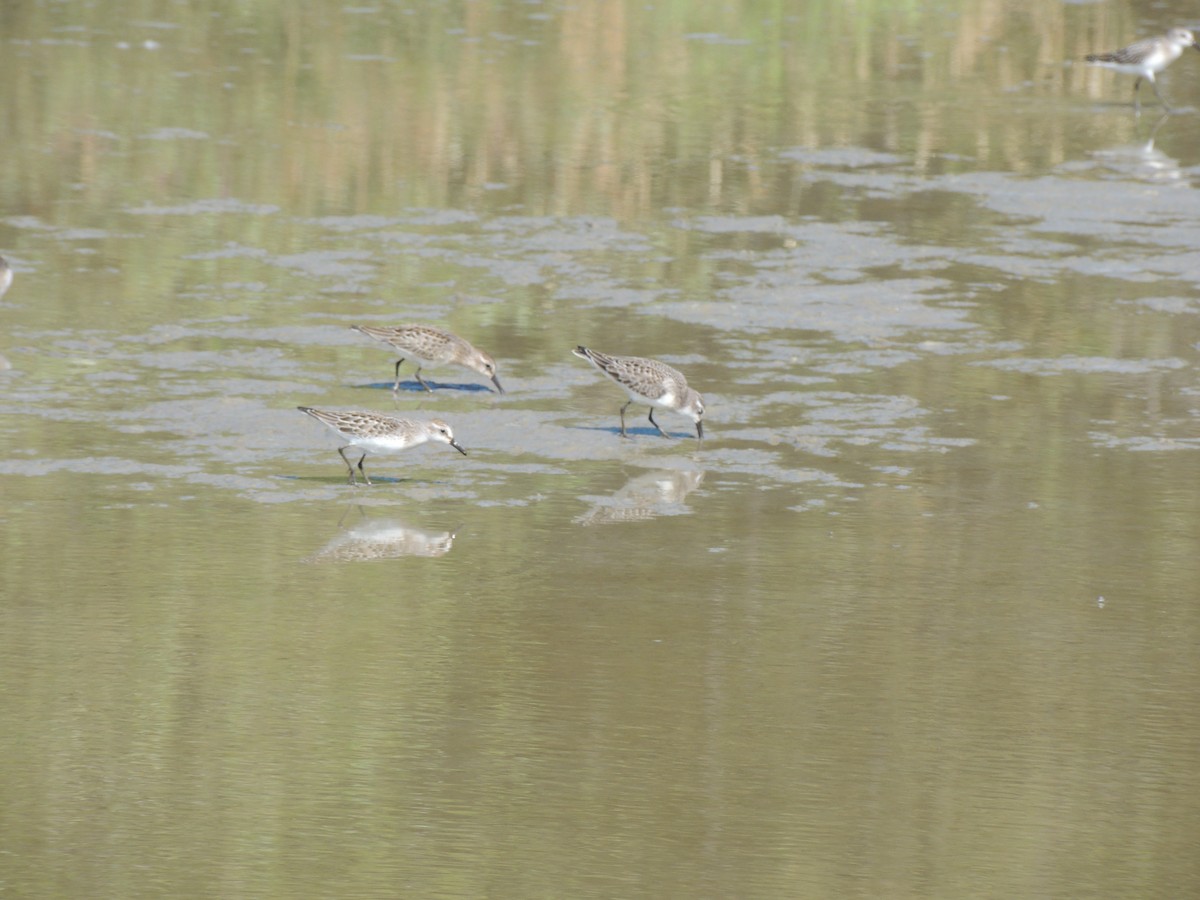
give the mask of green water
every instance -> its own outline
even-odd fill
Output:
[[[1079,65],[1083,55],[1178,25],[1114,4],[592,3],[245,4],[20,4],[4,12],[0,251],[17,273],[0,306],[0,896],[29,897],[1188,897],[1200,890],[1200,654],[1198,166],[1199,54],[1186,54],[1160,80],[1178,115],[1131,109],[1132,79]],[[661,412],[665,441],[632,406],[629,441],[617,435],[623,395],[569,350],[578,344],[670,362],[706,397],[705,442],[684,418]],[[335,436],[294,409],[299,404],[448,420],[469,456],[436,444],[366,462],[375,485],[349,487]],[[450,328],[496,356],[504,396],[464,368],[426,371],[438,390],[421,392],[407,365],[393,397],[391,351],[348,327],[413,321]]]

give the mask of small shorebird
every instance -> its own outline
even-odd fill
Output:
[[[13,272],[6,260],[0,256],[0,296],[1,298],[11,285],[13,280]]]
[[[497,377],[494,359],[488,354],[476,348],[467,341],[449,332],[429,326],[414,324],[393,327],[351,326],[356,330],[370,337],[388,344],[403,354],[395,365],[395,381],[392,392],[398,392],[400,383],[399,368],[406,358],[411,357],[417,362],[416,379],[425,390],[431,392],[432,388],[421,378],[421,369],[425,366],[435,366],[442,363],[452,363],[464,366],[489,378],[500,393],[505,393]]]
[[[1140,109],[1138,90],[1143,79],[1149,82],[1163,108],[1169,110],[1169,106],[1159,91],[1154,77],[1180,56],[1186,48],[1193,47],[1200,51],[1200,47],[1191,31],[1177,27],[1170,29],[1166,35],[1144,39],[1112,52],[1086,55],[1085,61],[1091,64],[1112,69],[1119,72],[1137,76],[1134,85],[1135,108]]]
[[[385,416],[369,412],[347,411],[327,411],[305,407],[296,408],[329,427],[349,442],[338,450],[348,468],[350,484],[357,484],[353,466],[345,454],[345,450],[356,447],[363,451],[357,466],[369,486],[371,482],[362,465],[367,452],[398,452],[431,440],[447,443],[464,455],[468,452],[455,440],[449,425],[440,420],[416,421]]]
[[[688,416],[696,425],[698,440],[703,438],[702,419],[705,411],[702,396],[688,386],[684,376],[677,370],[661,362],[647,358],[612,356],[578,345],[572,352],[577,356],[590,362],[627,392],[631,398],[621,409],[621,436],[626,437],[624,412],[634,401],[650,405],[649,421],[663,437],[669,437],[652,417],[655,406]]]

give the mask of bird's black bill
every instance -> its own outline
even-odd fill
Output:
[[[696,422],[698,440],[703,440],[703,426],[701,420]]]
[[[499,380],[497,376],[493,376],[491,380],[500,394],[506,393]]]
[[[457,441],[451,440],[450,445],[464,455],[467,455],[467,452]]]

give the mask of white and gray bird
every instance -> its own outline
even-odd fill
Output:
[[[465,456],[468,452],[456,441],[449,425],[442,420],[417,421],[358,411],[329,411],[305,407],[296,408],[329,427],[347,441],[347,445],[338,450],[348,468],[350,484],[357,484],[353,466],[344,452],[354,446],[362,451],[357,467],[368,485],[372,483],[362,467],[367,452],[398,452],[432,440],[448,444]]]
[[[654,407],[670,410],[686,416],[695,423],[698,440],[703,438],[702,420],[705,410],[702,396],[689,386],[683,374],[662,362],[645,358],[607,355],[578,345],[572,352],[577,356],[590,362],[629,394],[631,399],[621,408],[621,436],[627,437],[624,415],[626,409],[634,402],[644,403],[650,406],[649,421],[663,437],[669,437],[653,418]]]
[[[407,358],[412,358],[417,364],[415,379],[425,390],[432,392],[432,388],[421,378],[422,367],[451,363],[463,366],[479,373],[490,379],[499,393],[505,393],[497,376],[495,361],[490,355],[476,348],[466,340],[445,330],[425,325],[407,324],[393,327],[351,326],[356,330],[372,338],[390,345],[402,354],[395,364],[395,381],[392,392],[398,392],[400,383],[399,370]]]
[[[1087,55],[1084,60],[1090,64],[1107,68],[1126,74],[1135,75],[1134,91],[1135,107],[1139,107],[1138,90],[1143,79],[1148,81],[1163,107],[1169,111],[1169,106],[1159,91],[1155,76],[1181,56],[1184,50],[1190,47],[1200,50],[1200,46],[1190,30],[1177,27],[1169,30],[1166,35],[1144,39],[1112,52]]]

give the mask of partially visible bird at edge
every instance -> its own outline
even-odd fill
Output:
[[[1166,35],[1143,39],[1115,51],[1087,55],[1084,60],[1090,64],[1111,69],[1126,74],[1135,75],[1134,90],[1135,109],[1140,109],[1138,90],[1143,79],[1147,80],[1164,109],[1169,112],[1171,108],[1158,89],[1155,76],[1181,56],[1184,50],[1190,47],[1200,50],[1200,45],[1190,30],[1177,27],[1169,30]]]

